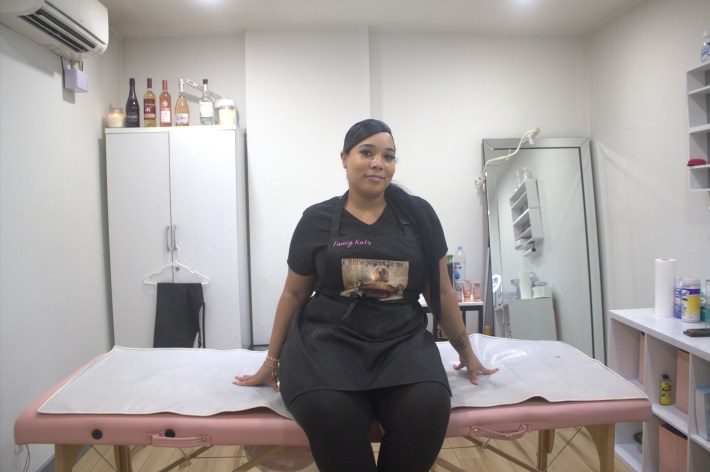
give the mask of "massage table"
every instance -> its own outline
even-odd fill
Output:
[[[288,414],[279,395],[268,387],[239,387],[231,385],[232,375],[251,371],[262,362],[266,353],[251,351],[218,351],[186,349],[137,349],[115,348],[76,371],[31,403],[17,418],[14,430],[16,444],[55,444],[56,472],[69,472],[84,446],[113,445],[117,471],[131,472],[130,446],[152,446],[178,448],[197,448],[184,460],[197,456],[212,446],[274,446],[235,470],[250,470],[284,447],[309,445],[304,432]],[[479,376],[480,386],[469,385],[466,374],[450,367],[458,358],[447,343],[438,343],[452,388],[452,410],[446,437],[465,437],[475,444],[482,445],[479,438],[516,439],[529,432],[538,432],[537,464],[527,464],[493,447],[487,448],[531,471],[545,470],[552,449],[555,428],[586,427],[598,452],[600,472],[612,472],[614,461],[614,431],[616,423],[651,419],[651,404],[643,392],[598,362],[565,344],[557,341],[519,341],[473,334],[470,339],[483,365],[501,367],[500,372],[490,376]],[[195,373],[186,377],[177,371],[171,389],[165,389],[165,381],[155,382],[157,387],[181,400],[192,395],[204,400],[183,411],[181,405],[160,399],[156,405],[123,408],[122,404],[147,403],[157,395],[148,385],[155,376],[146,360],[154,358],[161,367],[175,357],[176,367],[195,361]],[[216,387],[213,398],[198,389],[209,382],[194,377],[205,374],[204,356],[216,370],[223,372],[231,397],[222,393],[223,386]],[[148,370],[123,390],[106,379],[120,378],[122,387],[132,371],[144,367]],[[218,410],[232,408],[229,402],[250,394],[253,399],[239,405],[239,411],[210,411],[212,403]],[[376,443],[382,436],[381,428],[374,421],[370,439]],[[437,464],[450,471],[462,470],[439,457]],[[226,371],[216,362],[228,356],[224,361],[235,368]],[[127,363],[123,374],[111,362]],[[135,357],[135,361],[124,361],[121,356]],[[579,375],[569,370],[578,365]],[[544,398],[534,392],[540,388]],[[544,368],[547,374],[536,374]],[[478,403],[485,406],[466,406]]]

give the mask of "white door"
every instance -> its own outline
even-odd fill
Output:
[[[203,288],[205,303],[205,339],[207,348],[222,349],[242,348],[242,341],[239,308],[240,299],[237,209],[236,130],[210,127],[192,127],[171,132],[170,149],[172,222],[175,229],[175,240],[177,247],[174,258],[191,269],[209,277],[209,281]],[[175,282],[196,282],[196,278],[184,270],[175,272]]]
[[[168,132],[136,133],[107,134],[107,190],[114,338],[117,345],[136,347],[152,347],[155,312],[155,286],[144,285],[144,277],[171,262],[171,255],[167,247],[170,218],[170,196]],[[172,281],[172,274],[168,269],[157,280],[168,282]]]

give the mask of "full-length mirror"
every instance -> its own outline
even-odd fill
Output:
[[[491,162],[486,168],[485,186],[489,220],[490,274],[494,281],[489,292],[492,307],[488,316],[492,316],[495,335],[527,339],[556,339],[566,342],[590,356],[604,361],[604,327],[592,169],[588,138],[542,138],[534,145],[523,146],[518,153],[508,159]],[[508,154],[518,147],[519,139],[484,139],[483,144],[484,163]]]

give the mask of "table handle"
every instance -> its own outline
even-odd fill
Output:
[[[167,437],[161,434],[153,434],[151,437],[151,445],[158,447],[169,447],[173,448],[194,447],[204,446],[208,447],[212,447],[211,438],[207,437],[185,437],[183,438]]]
[[[527,423],[521,423],[517,431],[507,432],[502,432],[478,426],[471,426],[469,436],[481,436],[496,439],[503,439],[507,440],[519,438],[531,430]]]

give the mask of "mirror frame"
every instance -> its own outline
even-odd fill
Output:
[[[589,326],[594,359],[595,358],[605,363],[606,353],[605,319],[603,306],[598,236],[593,174],[589,138],[540,138],[535,145],[523,144],[518,152],[523,154],[527,148],[536,150],[569,148],[577,151],[581,178],[585,233],[587,250],[589,293],[591,321]],[[498,218],[490,218],[492,214],[499,215],[497,199],[491,197],[496,191],[495,167],[490,166],[487,172],[485,195],[489,242],[489,258],[487,279],[489,283],[493,274],[501,274],[502,250],[499,239],[499,227]],[[509,139],[484,139],[482,143],[484,167],[489,160],[509,153],[517,148],[520,138]],[[487,283],[487,298],[491,301],[486,303],[486,320],[493,320],[493,294],[490,288],[491,284]],[[510,159],[515,159],[519,156],[514,156]]]

